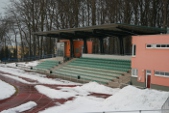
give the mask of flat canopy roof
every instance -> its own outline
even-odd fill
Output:
[[[132,25],[126,24],[113,23],[111,24],[95,25],[96,26],[83,27],[75,28],[65,29],[49,31],[39,32],[34,32],[33,35],[42,36],[52,37],[69,38],[80,38],[95,37],[99,37],[114,36],[120,36],[124,37],[124,36],[141,35],[146,35],[155,34],[166,33],[167,31],[167,30],[163,28],[159,28],[143,26]]]

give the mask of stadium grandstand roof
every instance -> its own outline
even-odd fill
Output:
[[[113,23],[111,24],[107,24],[99,25],[84,27],[74,28],[64,29],[48,31],[39,32],[35,32],[32,34],[39,36],[53,37],[68,38],[76,38],[83,37],[81,38],[90,37],[98,37],[115,36],[120,36],[124,37],[124,36],[141,35],[148,35],[157,34],[166,33],[167,31],[166,29],[162,28],[151,27],[143,26],[133,25],[127,24]]]

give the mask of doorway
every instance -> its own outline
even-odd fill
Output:
[[[151,70],[146,70],[146,88],[151,88]]]

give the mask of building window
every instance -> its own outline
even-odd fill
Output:
[[[155,75],[159,76],[168,77],[169,77],[169,72],[157,71],[155,71]]]
[[[158,43],[156,46],[157,48],[161,46],[159,45]]]
[[[147,48],[151,48],[153,46],[151,44],[147,44]]]
[[[167,45],[162,44],[161,47],[167,47]]]
[[[153,49],[169,49],[169,44],[146,44],[146,48]]]
[[[169,77],[169,72],[166,72],[165,75]]]
[[[132,45],[132,56],[135,56],[136,54],[136,45]]]
[[[151,74],[151,70],[146,70],[147,75],[148,74]]]
[[[134,68],[132,70],[132,76],[134,77],[138,77],[138,70]]]

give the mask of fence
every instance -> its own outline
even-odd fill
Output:
[[[169,96],[163,105],[162,104],[161,110],[162,108],[162,113],[169,113],[169,111],[165,110],[168,109],[169,109]]]
[[[28,61],[32,61],[42,59],[49,58],[56,57],[56,54],[46,54],[48,55],[36,56],[29,57],[21,58],[6,58],[2,59],[2,62],[8,63],[9,62],[17,62]]]

